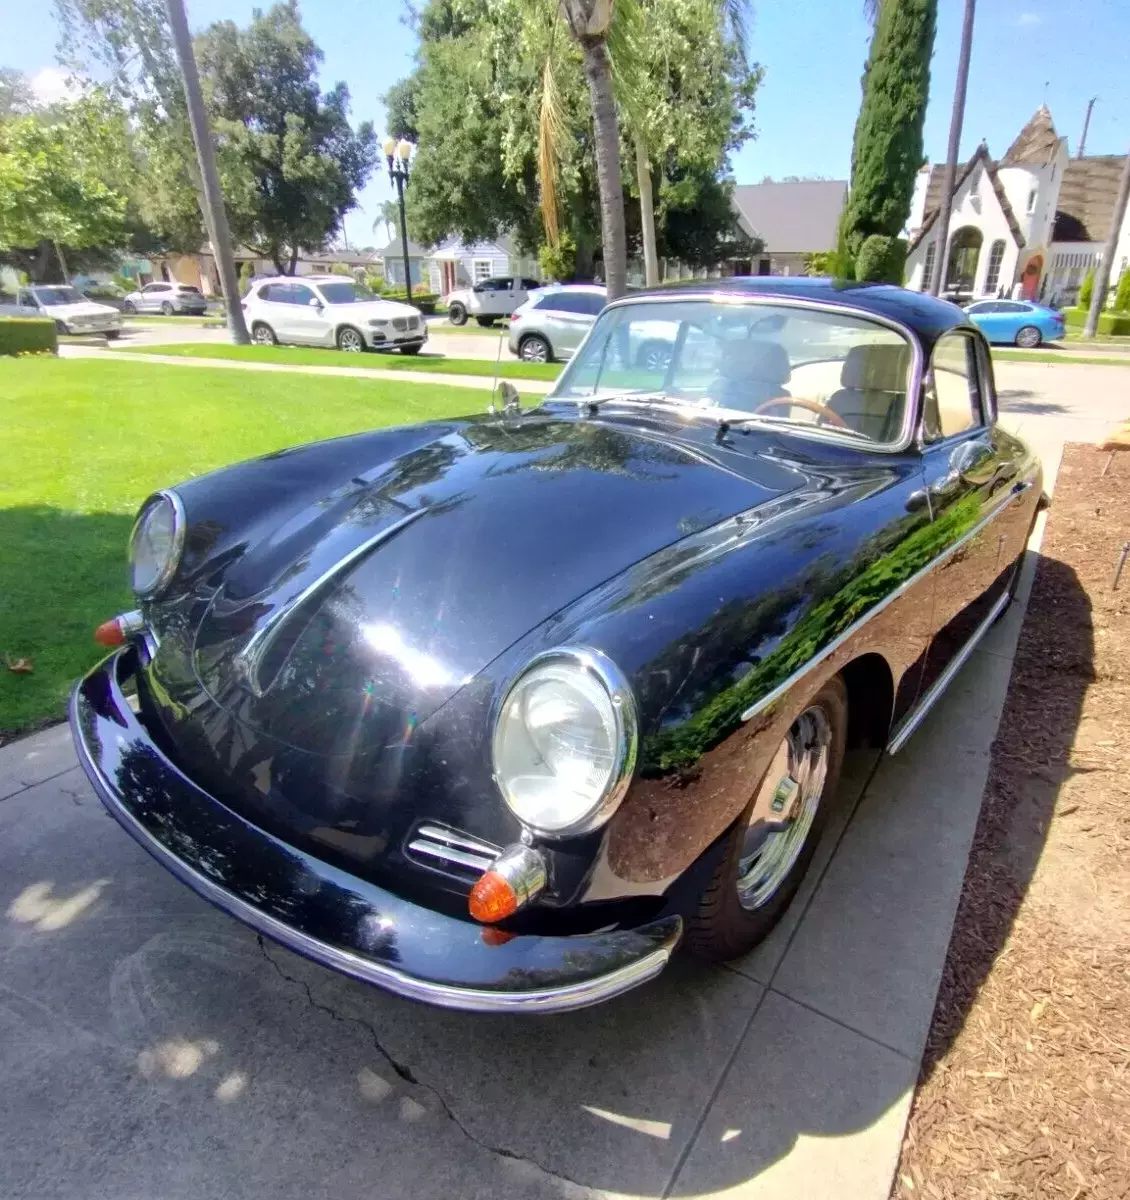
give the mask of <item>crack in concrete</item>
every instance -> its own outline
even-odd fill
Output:
[[[492,1154],[533,1167],[550,1178],[586,1190],[588,1186],[551,1170],[535,1160],[504,1147],[485,1141],[470,1130],[458,1116],[438,1088],[418,1078],[410,1067],[398,1061],[382,1044],[374,1027],[362,1018],[344,1015],[314,997],[311,987],[304,980],[288,975],[268,951],[264,935],[256,933],[256,939],[262,955],[282,979],[301,988],[310,1006],[340,1023],[357,1025],[366,1032],[380,1056],[405,1083],[425,1090],[435,1098],[445,1115],[469,1141]]]

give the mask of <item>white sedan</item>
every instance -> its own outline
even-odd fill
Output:
[[[396,349],[407,355],[417,354],[427,340],[427,323],[419,311],[412,306],[380,298],[361,285],[341,275],[308,275],[299,277],[279,276],[257,281],[242,303],[252,340],[260,344],[288,343],[332,347],[349,352],[362,352],[368,349]]]
[[[59,333],[72,334],[99,333],[111,339],[119,338],[122,328],[122,317],[115,308],[89,300],[71,285],[35,284],[18,288],[16,294],[0,292],[0,315],[44,318],[53,320]]]

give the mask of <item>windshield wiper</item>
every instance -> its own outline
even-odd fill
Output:
[[[628,399],[645,403],[668,400],[666,394],[661,391],[626,391],[613,393],[598,397],[594,396],[577,398],[578,407],[587,409],[590,415],[595,415],[601,406],[611,401]]]
[[[718,418],[716,437],[719,441],[732,427],[739,427],[747,425],[765,425],[776,428],[783,427],[803,429],[807,427],[821,429],[827,428],[838,434],[842,434],[868,441],[872,439],[859,431],[845,426],[822,426],[817,423],[799,423],[787,417],[775,417],[762,414],[751,414],[748,416]]]

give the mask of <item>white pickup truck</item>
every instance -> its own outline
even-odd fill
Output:
[[[469,288],[456,289],[447,296],[448,318],[452,325],[463,326],[469,317],[474,317],[481,326],[491,326],[498,318],[510,315],[527,300],[528,292],[542,286],[538,281],[530,278],[507,276],[486,278]]]

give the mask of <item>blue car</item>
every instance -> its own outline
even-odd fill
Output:
[[[1059,340],[1065,336],[1064,317],[1055,310],[1032,302],[1012,300],[983,300],[967,306],[964,311],[981,331],[989,342],[1013,344],[1023,348],[1035,348],[1045,340]]]

